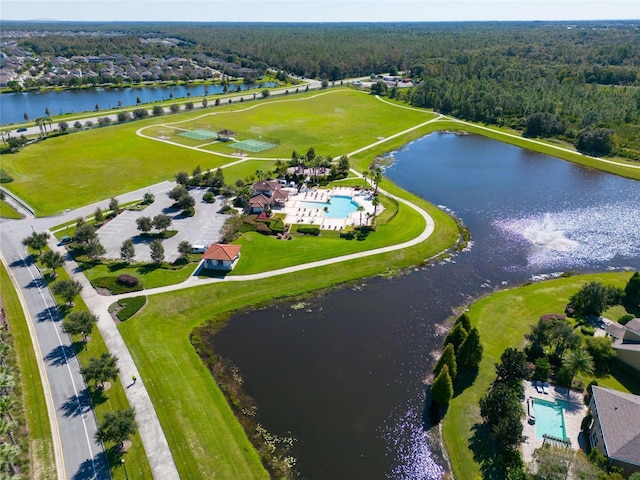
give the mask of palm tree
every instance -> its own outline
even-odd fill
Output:
[[[382,176],[382,171],[380,167],[377,167],[373,173],[372,174],[372,178],[373,178],[375,182],[375,186],[374,195],[376,195],[378,191],[379,182],[381,181],[383,174]]]
[[[35,123],[39,128],[41,137],[44,137],[44,133],[43,128],[45,124],[45,118],[43,117],[38,117],[35,119]]]
[[[369,176],[369,172],[368,170],[364,170],[362,173],[363,178],[364,182],[364,183],[363,187],[366,188],[367,184],[367,177]]]
[[[576,374],[591,375],[593,374],[594,366],[593,359],[589,353],[584,348],[580,347],[575,349],[566,351],[562,358],[563,365],[569,369],[571,373],[571,378],[569,384],[569,390],[570,390],[573,380]]]
[[[373,214],[373,218],[375,219],[377,211],[377,207],[379,206],[381,202],[379,198],[376,195],[372,200],[372,204],[374,208]]]
[[[362,212],[365,210],[363,206],[361,204],[359,207],[358,205],[357,211],[359,212],[360,218],[360,226],[362,226]]]

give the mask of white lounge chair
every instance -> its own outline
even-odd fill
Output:
[[[545,381],[542,385],[542,389],[544,394],[549,394],[549,383]]]
[[[537,392],[539,393],[543,393],[543,389],[542,382],[538,381],[535,381],[535,387]]]

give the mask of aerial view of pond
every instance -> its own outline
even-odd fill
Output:
[[[430,372],[443,339],[443,325],[455,308],[482,294],[565,271],[599,271],[611,268],[640,269],[640,185],[635,182],[481,137],[436,133],[415,141],[393,155],[394,161],[385,174],[400,186],[458,215],[471,230],[472,247],[441,264],[412,270],[409,274],[394,279],[369,279],[307,301],[306,305],[282,304],[236,316],[213,340],[216,352],[232,361],[241,371],[246,392],[257,401],[260,422],[273,433],[297,438],[294,450],[303,479],[391,478],[396,479],[439,479],[444,467],[438,447],[422,431],[424,388],[422,381]]]
[[[152,86],[132,88],[92,89],[19,93],[7,93],[0,95],[0,124],[5,124],[23,122],[25,112],[31,120],[44,115],[47,108],[54,115],[73,112],[95,111],[97,104],[101,108],[97,115],[106,115],[108,110],[122,106],[136,106],[139,98],[142,104],[157,101],[220,94],[225,88],[221,85],[200,85]],[[277,86],[273,81],[258,84],[248,85],[243,84],[230,86],[229,91],[256,89]]]

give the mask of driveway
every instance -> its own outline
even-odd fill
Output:
[[[174,201],[168,197],[168,192],[157,194],[154,202],[141,211],[125,211],[96,231],[100,241],[107,251],[105,258],[120,259],[120,248],[124,240],[132,239],[136,250],[135,260],[142,262],[151,261],[150,248],[151,238],[141,236],[136,224],[136,220],[141,217],[149,217],[153,219],[156,215],[163,214],[172,217],[172,224],[169,229],[178,231],[177,235],[163,241],[163,246],[165,250],[165,260],[171,262],[179,258],[178,245],[183,241],[187,241],[193,245],[209,245],[219,241],[221,228],[228,216],[218,213],[226,200],[222,197],[217,197],[213,204],[202,201],[207,188],[193,188],[188,191],[195,200],[195,214],[192,218],[181,215],[181,211],[172,208]]]

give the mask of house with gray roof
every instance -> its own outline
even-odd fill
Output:
[[[593,385],[591,400],[589,406],[589,412],[593,419],[589,428],[589,437],[591,448],[595,448],[608,457],[612,465],[623,468],[626,477],[635,472],[640,472],[640,396],[622,392]]]
[[[613,337],[612,347],[616,350],[618,359],[640,372],[640,318],[636,318],[623,325],[616,323],[612,323],[607,326],[606,331],[609,336]]]

